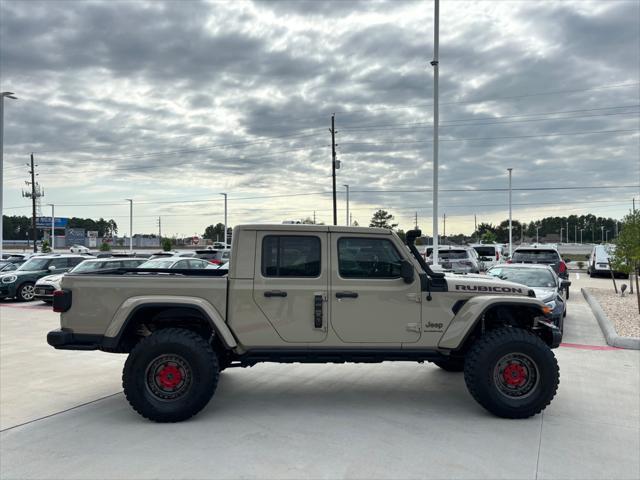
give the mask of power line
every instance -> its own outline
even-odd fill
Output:
[[[640,130],[636,129],[621,129],[619,130],[587,131],[569,132],[547,134],[529,135],[496,136],[494,137],[478,137],[460,138],[446,139],[442,138],[438,141],[443,142],[474,141],[517,139],[528,138],[540,138],[549,137],[568,136],[581,135],[598,134],[621,133],[639,132]],[[364,145],[383,146],[389,144],[405,144],[428,143],[432,143],[432,140],[403,141],[379,143],[369,142],[342,142],[341,145]]]

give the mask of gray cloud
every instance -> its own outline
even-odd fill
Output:
[[[15,90],[21,99],[7,107],[5,143],[9,188],[5,203],[18,206],[21,177],[16,168],[34,150],[40,163],[41,179],[54,201],[105,200],[89,194],[110,185],[114,199],[136,194],[144,198],[186,198],[229,190],[230,197],[322,191],[330,187],[329,117],[335,111],[343,170],[339,171],[340,183],[350,183],[354,210],[362,224],[375,207],[395,208],[402,225],[409,226],[411,210],[420,207],[422,216],[429,214],[430,193],[361,193],[357,190],[424,190],[431,186],[431,7],[423,2],[309,2],[280,0],[255,2],[1,2],[0,7],[0,81],[2,89]],[[492,4],[496,10],[474,11],[489,4],[456,4],[454,10],[443,9],[441,57],[441,188],[504,186],[506,166],[513,166],[517,186],[541,186],[637,183],[640,163],[638,137],[628,132],[570,136],[575,132],[639,129],[640,7],[636,2],[616,2],[590,9],[582,3],[522,3],[508,9]],[[259,209],[240,201],[235,212],[248,212],[232,221],[277,220],[285,213],[298,209],[301,216],[330,208],[327,195],[267,201]],[[505,193],[442,193],[442,202],[452,216],[484,204],[505,203]],[[576,197],[576,193],[559,191],[551,197],[564,207],[576,201],[613,202],[635,192],[595,190]],[[503,215],[504,207],[480,207],[485,216]],[[539,196],[522,191],[515,195],[523,203],[533,203]],[[547,215],[551,207],[532,208],[522,215]],[[197,206],[181,208],[196,223]],[[148,206],[149,215],[176,207]],[[76,181],[88,195],[67,188]],[[108,216],[96,206],[92,214]],[[536,115],[566,110],[567,114]],[[489,137],[529,137],[468,140]]]

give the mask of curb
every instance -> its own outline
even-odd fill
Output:
[[[598,303],[596,299],[583,288],[580,289],[598,322],[608,345],[619,348],[640,350],[640,338],[619,336],[614,329],[613,324],[606,315]]]

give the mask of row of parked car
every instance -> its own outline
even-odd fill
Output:
[[[21,301],[42,300],[49,303],[53,301],[53,292],[60,289],[60,281],[67,272],[82,273],[128,268],[156,270],[161,269],[181,270],[204,269],[228,269],[228,261],[230,257],[230,250],[213,250],[209,249],[195,252],[158,252],[154,254],[110,254],[102,253],[95,256],[87,254],[13,254],[0,261],[0,299],[15,298]]]

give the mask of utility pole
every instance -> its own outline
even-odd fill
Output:
[[[577,243],[577,222],[574,226],[574,242]]]
[[[3,167],[3,139],[4,117],[4,98],[17,99],[12,92],[0,92],[0,259],[2,258],[3,248]]]
[[[32,181],[25,181],[25,184],[31,187],[29,192],[22,191],[22,196],[26,198],[30,198],[32,202],[32,228],[33,250],[35,254],[37,251],[36,241],[37,243],[36,208],[40,197],[44,196],[44,192],[40,188],[39,184],[36,183],[35,178],[37,175],[35,171],[34,157],[32,152],[30,158],[30,168],[29,173]]]
[[[524,237],[524,223],[521,223],[521,230],[520,245],[524,244],[523,243]]]
[[[508,168],[509,184],[509,256],[511,259],[512,255],[512,200],[512,168]]]
[[[313,214],[313,223],[315,226],[316,222],[316,212],[314,209]]]
[[[563,235],[564,227],[561,227],[560,232],[560,243],[562,243],[563,239]]]
[[[159,232],[158,237],[159,235],[160,242],[162,242],[161,225],[161,218],[159,215],[158,220],[158,226]]]
[[[337,218],[336,183],[336,161],[335,138],[335,114],[332,114],[331,119],[331,129],[330,129],[332,141],[332,181],[333,203],[333,225],[337,225]]]
[[[438,93],[439,71],[439,0],[435,0],[434,5],[434,55],[433,60],[429,63],[432,65],[434,74],[433,81],[433,177],[433,241],[432,264],[434,267],[438,265],[438,171],[438,142],[439,136],[438,132],[439,122],[439,97]]]
[[[604,244],[604,230],[605,226],[601,226],[600,229],[601,227],[601,240]]]
[[[444,213],[443,216],[443,242],[446,237],[446,213]]]
[[[539,232],[540,226],[538,226],[540,225],[536,226],[536,244],[539,244]]]
[[[415,229],[418,229],[418,213],[416,210],[415,215],[415,222],[414,220]]]
[[[476,234],[476,243],[479,243],[479,240],[477,228],[477,216],[478,215],[474,214],[474,230]]]
[[[54,204],[49,204],[51,207],[51,251],[53,254],[55,247],[55,211]]]
[[[346,225],[348,226],[350,225],[349,220],[349,186],[348,184],[344,184],[346,185],[342,185],[346,188]]]
[[[580,231],[580,244],[583,244],[583,234],[584,228],[581,228]]]
[[[223,241],[225,245],[225,249],[227,245],[227,193],[221,193],[222,196],[224,196],[224,228]]]
[[[131,199],[124,199],[129,202],[130,206],[130,243],[129,248],[130,254],[133,254],[133,200]]]

